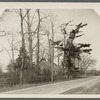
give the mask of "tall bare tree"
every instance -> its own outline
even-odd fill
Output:
[[[33,54],[32,39],[32,33],[31,28],[30,15],[30,9],[27,9],[27,26],[29,38],[28,37],[29,43],[29,51],[30,63],[30,69],[32,66]]]
[[[41,22],[40,17],[40,9],[37,9],[38,20],[37,33],[37,62],[36,60],[38,71],[40,69],[39,66],[39,58],[40,46],[39,48],[40,44],[40,39],[39,35],[40,29],[40,20]]]
[[[91,55],[86,54],[82,54],[81,56],[81,60],[79,61],[79,65],[81,72],[81,74],[86,74],[86,69],[87,71],[90,67],[90,69],[95,66],[97,61],[90,56]]]
[[[11,40],[10,41],[8,37],[8,42],[10,46],[11,50],[11,56],[9,57],[11,57],[10,61],[11,60],[13,68],[14,68],[15,58],[15,47],[14,49],[15,46],[14,41],[15,37],[14,39],[14,34],[13,33],[9,34],[11,37],[10,36]],[[6,50],[9,52],[7,49]],[[10,53],[9,54],[10,56]]]
[[[49,57],[50,61],[51,73],[51,80],[53,83],[54,79],[54,53],[55,53],[54,49],[55,45],[53,45],[53,43],[55,35],[55,16],[51,14],[49,14],[47,22],[47,26],[45,27],[48,27],[46,31],[47,36],[48,40],[49,50]]]
[[[20,21],[21,29],[22,41],[22,50],[26,49],[25,48],[25,44],[24,33],[24,29],[23,24],[24,22],[23,11],[24,10],[20,9]],[[24,53],[22,51],[22,64],[20,70],[20,82],[22,85],[23,81],[23,74],[24,62]]]
[[[54,45],[52,45],[52,50],[51,63],[52,63],[51,66],[52,64],[51,69],[51,80],[53,83],[54,79]],[[54,25],[52,21],[51,22],[52,35],[52,41],[54,41]]]

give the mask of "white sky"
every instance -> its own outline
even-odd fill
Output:
[[[97,59],[98,61],[98,63],[96,67],[97,68],[99,69],[100,67],[100,49],[99,45],[100,41],[100,9],[93,9],[95,10],[89,9],[84,9],[86,10],[79,9],[73,10],[67,9],[69,10],[65,9],[67,10],[62,9],[64,10],[43,10],[45,11],[41,10],[44,12],[45,12],[49,11],[55,15],[56,15],[56,17],[60,25],[61,24],[67,22],[71,20],[73,20],[73,22],[71,23],[77,24],[81,22],[86,23],[88,23],[88,26],[87,26],[82,29],[84,34],[86,34],[75,41],[77,42],[88,43],[92,44],[91,48],[93,49],[92,54],[93,58]],[[15,16],[10,16],[9,14],[10,18],[9,16],[7,22],[8,23],[7,28],[10,30],[8,31],[13,31],[19,29],[15,27],[17,26],[15,25],[18,25],[18,20],[13,17]],[[3,68],[4,69],[5,69],[5,65],[9,62],[9,57],[7,53],[8,52],[4,52],[0,53],[0,63],[4,65]],[[7,46],[7,42],[3,41],[2,42],[2,46],[3,44],[6,48]],[[1,15],[4,9],[1,9],[0,11],[0,15]],[[58,38],[60,37],[55,37]],[[10,21],[11,20],[13,21]]]

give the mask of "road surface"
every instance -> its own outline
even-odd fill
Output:
[[[93,83],[94,82],[98,82],[96,81],[100,80],[100,76],[92,76],[94,77],[84,78],[73,80],[61,82],[50,84],[40,86],[32,87],[24,89],[17,90],[11,91],[0,93],[1,94],[59,94],[71,89],[82,86],[85,86],[86,84],[86,86]]]

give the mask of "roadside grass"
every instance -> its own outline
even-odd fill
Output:
[[[21,84],[10,86],[0,88],[0,93],[10,91],[21,89],[29,88],[43,85],[50,84],[52,83],[50,82],[47,82],[43,83],[39,83],[35,84],[37,83],[29,84],[22,84],[21,86]]]
[[[60,93],[65,95],[68,94],[81,94],[83,89],[83,87],[76,87],[78,88],[74,88],[69,90],[62,93]]]
[[[99,82],[92,87],[88,89],[85,89],[83,92],[83,94],[100,94],[100,79]]]
[[[0,93],[10,91],[21,89],[29,88],[39,86],[50,84],[61,82],[73,80],[75,80],[74,77],[73,79],[69,79],[57,80],[53,82],[49,81],[49,82],[35,83],[27,84],[21,84],[23,85],[20,84],[11,86],[1,87],[0,89]],[[80,79],[79,77],[78,79]]]
[[[68,94],[100,94],[100,80],[97,82],[95,82],[88,85],[84,87],[79,87],[71,89],[62,93],[60,93],[65,95]],[[91,86],[91,84],[92,84],[92,85]]]
[[[38,86],[51,84],[61,82],[73,80],[85,78],[89,78],[87,77],[81,77],[79,78],[74,78],[68,79],[56,80],[53,82],[49,81],[49,82],[35,83],[27,84],[21,84],[23,85],[20,84],[11,86],[1,87],[0,89],[0,93],[5,92],[16,90],[28,88],[34,87]]]

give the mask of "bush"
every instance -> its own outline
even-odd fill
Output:
[[[10,72],[6,73],[6,77],[5,78],[6,82],[6,86],[11,86],[19,84],[19,73],[15,71],[14,72]]]
[[[33,70],[31,69],[27,69],[29,70],[25,70],[23,74],[23,83],[37,83],[38,81],[38,77],[37,73]]]
[[[50,71],[43,70],[43,73],[39,74],[38,75],[37,71],[30,69],[31,70],[27,69],[29,70],[25,70],[23,76],[23,82],[26,83],[36,83],[41,82],[39,83],[43,82],[47,82],[50,81],[50,77],[51,75]]]
[[[4,78],[0,78],[0,89],[2,87],[6,87],[7,86],[6,79]]]
[[[23,84],[39,83],[48,82],[52,81],[51,80],[51,72],[52,71],[48,70],[45,69],[40,72],[42,73],[37,73],[39,72],[34,68],[35,69],[28,69],[23,71]],[[11,86],[16,85],[20,83],[20,78],[19,80],[20,75],[19,71],[10,71],[6,73],[5,72],[3,78],[0,79],[0,87],[7,86]],[[63,75],[64,77],[63,72],[60,71],[55,74],[57,75],[54,75],[54,80],[63,80],[64,79]]]
[[[64,76],[64,72],[62,71],[58,71],[56,75],[54,76],[54,80],[65,80],[66,78]]]

